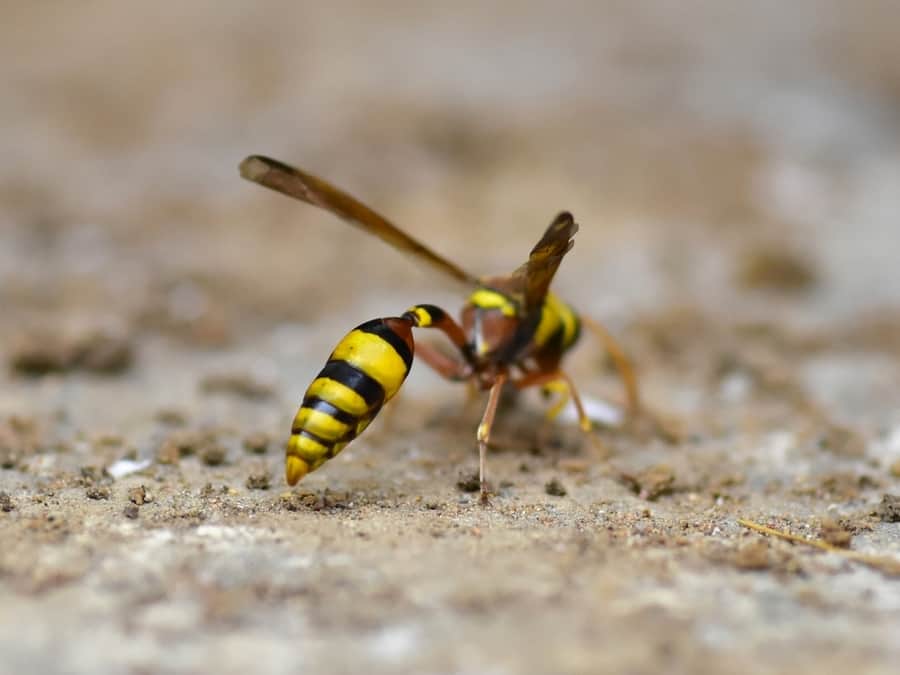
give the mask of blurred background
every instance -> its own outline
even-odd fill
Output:
[[[576,248],[558,276],[557,289],[584,310],[620,327],[646,314],[685,306],[813,327],[875,320],[882,330],[900,303],[896,256],[900,248],[900,150],[900,48],[894,34],[899,12],[892,2],[746,2],[626,2],[457,4],[450,9],[411,3],[165,3],[138,10],[113,0],[65,4],[9,3],[2,31],[3,104],[0,108],[0,294],[4,341],[24,327],[54,332],[106,325],[139,337],[169,334],[201,347],[258,341],[282,326],[325,326],[332,334],[371,316],[397,313],[412,302],[458,303],[459,292],[416,265],[328,216],[240,181],[235,166],[247,153],[266,153],[325,176],[378,209],[446,255],[479,274],[513,269],[557,210],[572,210],[582,225]]]
[[[206,424],[233,423],[241,433],[261,429],[277,438],[271,464],[279,486],[280,443],[301,393],[339,336],[364,319],[398,313],[416,301],[458,308],[463,293],[421,266],[322,212],[240,180],[236,166],[249,153],[267,154],[330,179],[467,269],[482,275],[516,268],[558,210],[571,210],[582,227],[554,287],[582,311],[604,321],[637,358],[652,405],[689,417],[689,428],[729,428],[753,414],[765,424],[790,424],[795,408],[770,409],[770,392],[826,413],[854,434],[888,433],[900,407],[900,5],[889,0],[630,2],[265,2],[211,1],[137,3],[87,0],[65,3],[3,1],[0,31],[0,243],[0,414],[32,419],[59,444],[119,433],[143,457],[157,451],[161,416]],[[407,387],[437,405],[455,406],[462,397],[428,373],[416,372]],[[581,375],[590,393],[615,391],[609,374]],[[238,403],[208,398],[210,390],[237,395]],[[887,446],[900,458],[900,431]]]
[[[897,302],[900,289],[893,272],[898,243],[898,129],[900,125],[900,58],[893,2],[777,2],[650,2],[466,4],[443,9],[414,3],[165,3],[140,10],[111,2],[11,3],[4,9],[2,136],[2,299],[4,307],[53,313],[54,324],[93,310],[130,320],[145,315],[186,283],[240,333],[288,320],[308,321],[347,313],[362,297],[390,313],[413,297],[380,301],[390,289],[441,285],[431,275],[320,213],[260,191],[236,178],[236,164],[249,152],[270,153],[334,180],[440,250],[480,273],[515,267],[555,212],[570,208],[582,223],[577,248],[561,274],[559,288],[599,312],[631,313],[679,302],[729,304],[771,281],[748,274],[746,256],[764,252],[795,258],[813,276],[793,282],[809,293],[802,304],[823,321]],[[341,289],[323,293],[322,276],[349,264],[353,271]]]

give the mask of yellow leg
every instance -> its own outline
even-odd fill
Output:
[[[557,370],[549,373],[535,373],[527,375],[514,383],[517,388],[525,388],[531,386],[541,386],[550,391],[559,391],[562,395],[561,399],[547,412],[548,421],[554,419],[568,402],[570,396],[576,407],[580,427],[584,432],[589,434],[593,428],[593,424],[587,414],[580,396],[570,377],[561,370]]]
[[[562,380],[555,380],[542,386],[542,391],[548,395],[556,393],[560,395],[557,401],[549,408],[545,414],[545,418],[548,422],[554,420],[562,411],[568,403],[570,399],[570,391],[568,385]]]

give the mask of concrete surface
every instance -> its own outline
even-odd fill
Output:
[[[892,2],[676,3],[457,4],[443,9],[402,2],[383,5],[199,2],[142,6],[113,2],[9,4],[0,31],[0,356],[0,673],[600,673],[893,673],[900,662],[900,584],[890,565],[900,554],[900,392],[900,49],[894,35],[900,15]],[[328,216],[239,180],[236,164],[253,151],[270,154],[329,177],[478,274],[514,269],[557,210],[571,209],[582,226],[553,288],[620,337],[638,363],[646,399],[667,427],[599,430],[606,454],[583,442],[570,420],[542,429],[541,398],[528,394],[503,411],[488,469],[496,495],[487,509],[461,488],[478,464],[473,439],[479,413],[462,391],[416,366],[393,411],[333,461],[289,491],[282,480],[282,449],[299,397],[339,336],[357,323],[423,302],[458,307],[464,291]],[[587,338],[566,366],[587,396],[616,404],[622,397],[602,353]],[[737,524],[744,517],[880,557],[876,566],[759,535]]]

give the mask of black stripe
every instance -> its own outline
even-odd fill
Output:
[[[560,351],[562,350],[565,333],[565,325],[560,317],[560,322],[557,328],[551,335],[545,344],[540,347],[543,348],[551,348],[555,351]]]
[[[301,429],[296,431],[292,431],[292,434],[305,436],[316,442],[320,444],[330,451],[334,442],[328,441],[309,431],[305,429]]]
[[[385,393],[381,384],[366,373],[343,360],[332,360],[327,362],[325,366],[316,377],[332,379],[352,389],[362,397],[370,408],[380,405],[384,401]]]
[[[497,356],[497,360],[501,363],[507,364],[517,362],[521,357],[524,351],[531,347],[536,332],[541,318],[541,312],[535,312],[528,316],[523,317],[513,337],[502,352]]]
[[[356,330],[375,335],[379,337],[389,344],[401,358],[405,364],[407,373],[411,367],[413,359],[413,355],[405,340],[380,319],[375,319],[359,325]]]
[[[572,314],[574,318],[575,322],[575,329],[571,339],[568,344],[564,345],[565,348],[568,349],[575,345],[578,341],[580,337],[581,333],[581,322],[580,318],[573,310]]]
[[[352,414],[339,408],[332,403],[321,398],[315,397],[305,397],[301,404],[301,408],[309,408],[328,415],[339,422],[352,426],[357,423],[358,418]]]

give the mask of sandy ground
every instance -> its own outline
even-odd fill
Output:
[[[414,672],[419,673],[889,673],[900,664],[900,231],[900,14],[890,2],[715,3],[570,3],[566,7],[462,4],[440,11],[402,2],[379,7],[196,1],[150,9],[118,2],[8,3],[0,32],[0,357],[0,673]],[[252,151],[270,154],[328,176],[477,274],[515,268],[557,210],[570,209],[582,225],[554,288],[583,312],[603,320],[636,358],[647,403],[666,420],[665,433],[614,426],[597,431],[605,453],[583,442],[570,417],[543,428],[540,397],[526,395],[503,410],[488,467],[495,496],[487,509],[466,488],[477,463],[473,437],[480,406],[465,406],[465,392],[417,366],[387,419],[292,491],[283,483],[282,449],[298,399],[340,335],[367,318],[398,313],[416,301],[458,307],[465,292],[329,216],[239,180],[236,164]],[[600,349],[587,338],[566,366],[587,396],[617,404],[621,391]],[[742,517],[876,557],[868,562],[764,537],[738,524]]]

